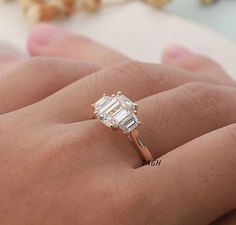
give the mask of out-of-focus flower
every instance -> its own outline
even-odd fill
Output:
[[[100,8],[104,6],[112,5],[116,5],[118,3],[124,3],[133,0],[118,0],[115,2],[102,2],[102,0],[18,0],[20,3],[23,12],[31,22],[47,21],[51,21],[53,20],[67,17],[76,12],[83,11],[87,11],[94,12]],[[142,0],[146,3],[157,8],[162,8],[172,0]],[[199,0],[202,4],[209,5],[218,1],[219,0]]]
[[[145,3],[146,1],[146,3],[158,8],[160,8],[164,6],[165,5],[171,1],[169,0],[144,0]]]

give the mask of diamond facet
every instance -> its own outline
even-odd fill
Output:
[[[96,112],[95,116],[104,124],[109,127],[118,128],[119,128],[125,133],[129,133],[133,130],[138,126],[140,122],[135,114],[136,108],[136,104],[123,95],[119,92],[118,91],[117,95],[108,96],[104,96],[95,103],[94,106]]]
[[[121,126],[120,127],[124,132],[125,133],[129,133],[133,130],[139,125],[139,121],[136,115],[133,115],[131,116],[125,120]]]
[[[107,103],[111,101],[111,98],[107,96],[103,96],[102,98],[97,101],[94,105],[95,108],[98,109],[102,107],[107,104]]]

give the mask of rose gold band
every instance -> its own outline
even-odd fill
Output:
[[[128,136],[131,141],[135,146],[141,155],[143,159],[147,162],[154,161],[154,159],[151,153],[148,148],[144,143],[141,138],[137,130],[138,129],[134,129],[131,133],[128,134]]]
[[[151,153],[147,147],[142,140],[136,128],[141,124],[137,116],[138,106],[137,104],[133,102],[125,96],[119,91],[118,91],[116,95],[114,94],[110,96],[103,95],[99,100],[92,105],[95,110],[94,112],[95,118],[99,119],[103,124],[110,128],[116,129],[120,129],[123,133],[127,135],[130,140],[134,145],[137,149],[145,162],[150,162],[155,161]]]

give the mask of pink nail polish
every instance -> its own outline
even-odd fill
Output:
[[[65,34],[65,31],[55,26],[47,24],[40,24],[35,27],[30,36],[30,39],[39,45],[48,45],[52,43],[55,39]]]

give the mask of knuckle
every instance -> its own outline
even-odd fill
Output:
[[[185,109],[196,112],[202,113],[205,115],[213,115],[218,119],[217,115],[218,115],[220,111],[219,106],[220,108],[219,104],[224,98],[224,96],[221,90],[215,85],[208,84],[204,83],[192,82],[194,83],[188,83],[181,86],[179,90],[181,94],[181,96],[180,100]]]
[[[135,78],[139,79],[142,75],[143,73],[144,72],[140,70],[140,66],[142,63],[136,61],[130,60],[129,61],[125,61],[118,64],[112,67],[113,70],[118,72],[119,73],[124,75],[125,76],[132,76],[130,77]]]
[[[218,92],[217,86],[205,83],[199,82],[189,82],[191,83],[187,83],[181,86],[184,92],[186,89],[186,93],[190,93],[197,94],[205,96],[205,95],[210,96],[211,96],[215,97]]]
[[[132,60],[126,60],[128,61],[121,62],[119,65],[120,68],[129,68],[134,66],[134,67],[138,65],[145,64],[138,61]]]
[[[157,86],[160,86],[161,83],[165,83],[166,79],[166,76],[164,76],[164,73],[162,73],[164,66],[160,65],[144,63],[142,62],[130,60],[131,61],[126,61],[119,64],[113,67],[113,68],[121,73],[126,76],[126,80],[128,74],[129,79],[135,79],[135,82],[132,82],[132,85],[134,85],[138,87],[142,86],[146,87],[142,90],[146,92],[145,95],[148,95],[156,93]]]

